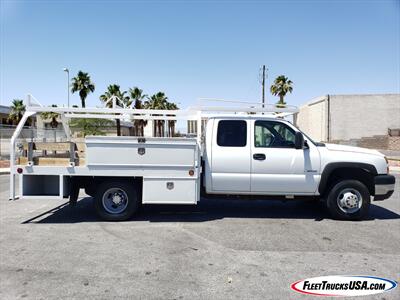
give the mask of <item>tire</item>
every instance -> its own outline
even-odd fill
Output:
[[[79,197],[80,188],[79,184],[75,178],[72,178],[70,183],[69,194],[69,202],[71,206],[76,206],[78,197]]]
[[[130,219],[137,211],[139,206],[139,202],[133,181],[111,181],[109,182],[103,182],[98,188],[94,200],[94,204],[96,212],[101,219],[108,221],[122,221]]]
[[[85,187],[85,193],[88,195],[92,197],[95,197],[96,195],[96,188],[97,186],[95,185],[90,187]]]
[[[326,200],[327,208],[334,219],[347,220],[361,220],[367,217],[370,205],[370,194],[368,189],[362,182],[355,180],[344,180],[332,185]]]

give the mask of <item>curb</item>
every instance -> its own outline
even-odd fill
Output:
[[[10,174],[10,169],[8,168],[1,168],[0,171],[0,175],[9,174]]]
[[[389,167],[389,172],[392,173],[400,173],[400,167],[395,166],[397,167]]]

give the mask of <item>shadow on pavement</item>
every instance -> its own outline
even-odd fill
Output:
[[[197,205],[144,205],[138,214],[129,221],[171,222],[202,222],[226,218],[269,218],[273,219],[277,218],[292,219],[313,219],[317,221],[331,218],[322,202],[293,200],[284,202],[272,200],[249,200],[227,199],[207,199],[203,198]],[[74,207],[67,202],[21,223],[65,223],[96,222],[100,221],[94,210],[91,197],[87,197],[80,200]],[[388,209],[372,204],[370,210],[370,216],[368,220],[381,219],[399,219],[400,215]]]

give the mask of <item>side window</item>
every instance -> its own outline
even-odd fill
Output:
[[[242,120],[222,120],[218,122],[217,141],[218,146],[225,147],[242,147],[246,146],[247,136],[247,125],[246,121]]]
[[[294,148],[295,142],[295,134],[294,130],[285,124],[281,122],[269,121],[255,121],[255,138],[254,136],[255,143],[255,147],[283,148]]]

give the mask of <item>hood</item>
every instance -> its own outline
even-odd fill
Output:
[[[327,143],[326,145],[325,143],[326,148],[331,151],[340,151],[347,152],[360,153],[373,155],[384,156],[384,155],[376,150],[358,147],[349,146],[336,144],[331,144]]]

